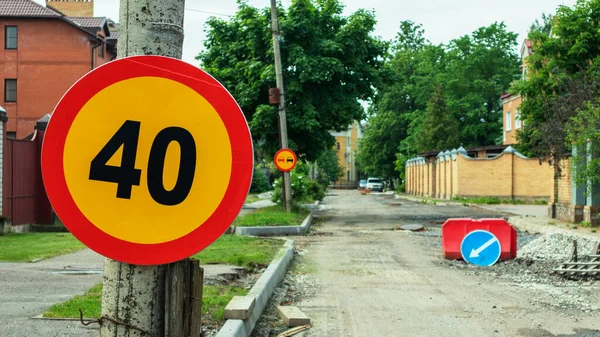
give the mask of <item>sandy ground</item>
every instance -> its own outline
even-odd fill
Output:
[[[501,217],[503,213],[474,207],[430,205],[378,195],[360,196],[357,191],[332,191],[323,204],[327,210],[319,215],[322,220],[310,236],[295,238],[299,254],[279,293],[279,302],[296,305],[312,318],[313,327],[304,336],[334,337],[343,336],[512,336],[600,336],[600,287],[597,282],[561,282],[554,284],[537,284],[542,278],[530,278],[527,287],[521,284],[526,279],[503,277],[504,273],[527,274],[529,266],[514,263],[488,270],[477,269],[460,262],[442,261],[439,245],[439,226],[447,217]],[[253,336],[275,336],[284,329],[270,308]],[[420,235],[390,229],[402,224],[424,224],[434,235]],[[564,296],[577,297],[572,303],[586,303],[585,307],[552,305]]]

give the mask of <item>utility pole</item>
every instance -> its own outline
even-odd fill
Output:
[[[280,130],[281,148],[288,148],[287,122],[286,119],[284,87],[279,40],[279,27],[277,13],[276,0],[271,0],[271,12],[272,30],[274,53],[276,76],[276,84],[280,94],[279,105],[279,118]],[[282,183],[284,203],[284,208],[287,212],[291,212],[292,198],[290,172],[282,172]]]
[[[100,337],[140,337],[149,335],[156,337],[200,336],[200,313],[202,273],[198,262],[188,259],[165,265],[149,266],[133,265],[112,260],[107,258],[104,264],[104,273]],[[120,21],[118,47],[118,58],[137,55],[154,55],[165,56],[181,59],[183,42],[184,0],[120,0]],[[184,309],[183,301],[187,301],[188,309]],[[191,321],[183,316],[193,317],[196,321]]]

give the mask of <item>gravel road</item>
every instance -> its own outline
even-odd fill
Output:
[[[518,259],[499,263],[491,268],[478,268],[459,261],[446,261],[441,258],[439,225],[448,217],[503,217],[502,213],[473,207],[423,204],[404,200],[394,200],[387,196],[376,194],[362,196],[356,191],[335,191],[325,199],[323,209],[318,216],[322,223],[316,226],[309,236],[295,238],[298,251],[294,264],[271,304],[295,304],[311,317],[313,326],[304,336],[436,336],[524,336],[528,337],[549,336],[600,336],[600,285],[595,280],[567,280],[550,274],[549,270],[559,261],[551,260]],[[285,329],[271,307],[265,314],[253,336],[275,336]],[[417,233],[391,230],[399,225],[412,223],[426,225],[427,232]],[[520,233],[519,245],[524,246],[539,238],[535,235]]]

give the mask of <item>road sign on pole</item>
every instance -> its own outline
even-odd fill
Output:
[[[58,216],[69,230],[88,247],[109,258],[130,264],[153,265],[164,264],[183,259],[201,251],[226,231],[242,207],[251,183],[253,167],[253,151],[250,133],[242,111],[227,90],[211,76],[198,68],[177,59],[159,56],[133,56],[116,60],[101,66],[87,74],[71,87],[58,104],[48,125],[42,149],[42,172],[47,194]]]
[[[489,231],[481,230],[475,230],[468,233],[464,238],[461,244],[461,253],[464,260],[470,263],[482,266],[490,266],[496,263],[500,257],[501,251],[501,246],[497,237]]]
[[[297,163],[297,157],[295,153],[289,149],[285,148],[280,150],[275,154],[274,159],[274,164],[280,171],[284,172],[288,172],[292,171],[295,167]]]

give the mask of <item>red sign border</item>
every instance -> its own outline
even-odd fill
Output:
[[[249,128],[241,109],[229,92],[212,76],[200,69],[177,59],[160,56],[132,56],[109,62],[88,73],[76,82],[65,94],[56,107],[48,124],[43,142],[41,161],[43,182],[49,199],[57,215],[72,234],[91,249],[109,258],[122,262],[141,265],[154,265],[170,263],[186,258],[209,246],[226,231],[237,216],[244,203],[251,185],[253,170],[253,146]],[[220,115],[229,135],[233,157],[230,179],[224,196],[219,205],[209,218],[190,233],[174,240],[156,244],[139,244],[122,240],[105,233],[88,220],[77,206],[68,188],[64,172],[64,147],[69,130],[75,117],[87,101],[100,91],[117,82],[133,78],[147,76],[161,77],[173,80],[188,86],[206,99]],[[156,118],[160,118],[159,111]]]
[[[293,170],[296,167],[297,163],[297,157],[295,153],[295,152],[288,148],[283,148],[276,152],[273,160],[276,167],[278,169],[283,172],[289,172]],[[279,166],[276,160],[276,159],[281,152],[290,152],[294,158],[294,164],[288,169],[284,169]]]

